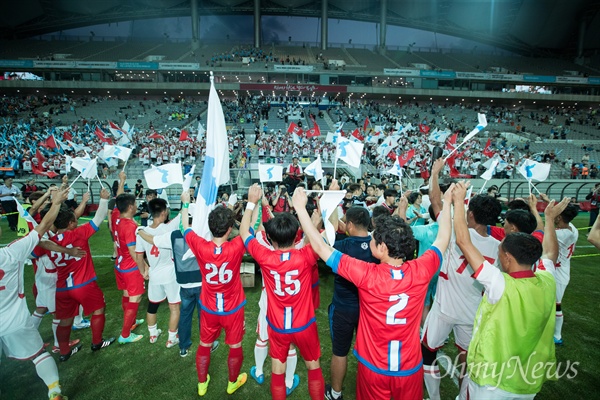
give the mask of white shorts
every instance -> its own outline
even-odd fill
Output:
[[[261,292],[261,296],[259,300],[259,312],[256,331],[259,339],[264,342],[269,341],[267,321],[266,319],[267,305],[267,297],[266,292],[263,287],[263,289]]]
[[[38,293],[36,297],[36,307],[41,307],[48,308],[48,311],[52,313],[56,311],[55,304],[57,273],[55,272],[48,272],[47,269],[51,270],[56,268],[49,258],[47,256],[43,256],[36,261],[37,267],[38,268],[35,277],[35,283]]]
[[[20,360],[27,360],[38,354],[44,347],[44,343],[38,330],[34,327],[32,322],[29,320],[22,328],[11,333],[0,336],[0,358],[3,352],[9,357]]]
[[[148,286],[148,297],[149,301],[155,303],[159,303],[167,299],[169,304],[175,304],[181,302],[180,293],[180,285],[175,281],[170,282],[162,284],[154,284],[150,283]]]
[[[567,286],[566,284],[561,284],[557,282],[556,285],[556,301],[557,303],[561,303]]]
[[[472,338],[473,328],[472,324],[468,325],[454,321],[440,312],[439,304],[435,301],[424,324],[421,340],[423,344],[430,349],[435,350],[441,348],[451,331],[454,331],[455,343],[460,350],[467,351]]]
[[[468,381],[466,399],[487,400],[532,400],[535,398],[535,394],[516,394],[505,391],[501,389],[490,386],[481,386],[473,382],[469,379],[465,379]]]

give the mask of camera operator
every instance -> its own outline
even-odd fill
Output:
[[[292,206],[291,198],[288,193],[286,185],[281,184],[278,191],[276,191],[271,201],[271,205],[273,206],[273,212],[278,213],[284,212],[288,212],[291,210]]]
[[[139,205],[135,216],[139,216],[141,220],[140,225],[145,226],[152,224],[152,216],[151,216],[148,203],[152,200],[158,197],[157,191],[153,189],[147,189],[146,194],[145,201]]]
[[[492,186],[488,188],[487,193],[488,196],[493,197],[497,199],[501,202],[502,202],[506,203],[508,200],[507,198],[501,197],[500,193],[498,193],[499,189],[498,186],[494,185],[492,185]]]

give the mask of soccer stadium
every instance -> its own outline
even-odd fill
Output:
[[[131,399],[162,398],[387,399],[594,399],[593,366],[599,353],[597,307],[588,305],[600,282],[595,270],[600,242],[600,55],[600,1],[464,0],[131,0],[75,1],[24,0],[7,4],[0,22],[0,258],[0,397],[16,399]]]

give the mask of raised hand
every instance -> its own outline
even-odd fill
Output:
[[[307,196],[305,190],[301,187],[297,187],[294,192],[292,199],[293,204],[296,209],[303,208],[305,208],[307,203]]]

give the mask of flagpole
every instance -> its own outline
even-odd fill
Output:
[[[69,186],[69,190],[77,180],[81,177],[81,172]]]
[[[98,175],[96,176],[99,182],[102,189],[104,189],[104,187]]]
[[[531,188],[532,184],[531,180],[528,180],[528,187],[529,191],[529,195],[530,197],[532,193]]]
[[[456,150],[462,146],[465,142],[463,142],[456,147],[444,158],[444,162],[446,162],[446,161]]]
[[[533,185],[531,185],[536,192],[541,196],[542,196],[541,192],[537,189],[538,188],[534,186],[536,185],[531,184]]]
[[[332,193],[339,193],[344,192],[342,193],[347,193],[347,191],[345,190],[336,190],[338,191],[330,190],[305,190],[305,193],[308,194],[317,193],[315,194]]]
[[[336,175],[337,163],[337,156],[336,159],[334,163],[333,179],[336,179]]]
[[[483,191],[485,187],[488,182],[489,181],[485,180],[483,185],[478,193],[479,194],[481,194]]]
[[[122,170],[124,173],[128,160],[128,159],[127,160],[126,159]]]

